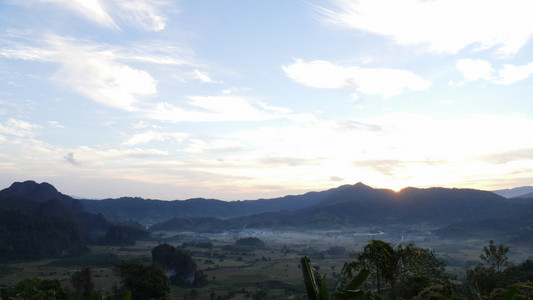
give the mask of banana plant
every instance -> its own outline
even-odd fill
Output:
[[[315,269],[311,267],[309,258],[303,257],[301,261],[302,270],[307,293],[309,300],[337,300],[360,299],[364,296],[364,292],[359,289],[361,285],[365,282],[370,273],[367,269],[362,270],[354,277],[356,265],[355,261],[344,265],[339,279],[331,296],[329,295],[326,283],[326,273],[321,277]]]

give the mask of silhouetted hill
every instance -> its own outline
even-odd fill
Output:
[[[265,212],[282,211],[292,211],[318,203],[325,197],[323,196],[334,190],[320,192],[310,192],[303,195],[295,196],[291,195],[278,198],[268,199],[233,201],[230,202],[212,199],[197,198],[185,200],[166,201],[127,197],[115,199],[93,200],[81,200],[86,211],[94,213],[102,213],[105,217],[114,222],[121,222],[133,220],[145,225],[149,225],[176,217],[214,217],[224,219],[235,217],[251,215]]]
[[[524,198],[533,199],[533,192],[525,194],[515,197],[513,198]]]
[[[135,230],[123,230],[109,225],[103,215],[117,223],[138,222],[144,226],[151,225],[151,230],[176,230],[214,232],[251,228],[302,229],[350,228],[354,226],[407,226],[421,224],[443,227],[442,235],[465,234],[481,235],[483,230],[525,238],[529,237],[531,227],[527,221],[527,213],[533,212],[532,207],[510,200],[491,192],[472,189],[426,188],[406,188],[398,192],[386,189],[375,189],[362,183],[340,186],[329,190],[282,197],[278,198],[227,202],[214,199],[197,198],[186,200],[165,201],[136,198],[125,198],[98,200],[82,200],[83,205],[88,212],[74,212],[63,205],[78,201],[60,193],[49,184],[38,184],[31,182],[13,184],[10,188],[0,191],[0,201],[12,209],[39,217],[52,217],[68,219],[73,215],[84,236],[91,236],[93,240],[105,241],[111,243],[108,238],[117,236],[117,244],[132,239],[128,236]],[[91,229],[90,233],[83,232],[87,227]],[[55,198],[46,200],[47,196]],[[40,205],[30,205],[34,202]]]
[[[344,185],[337,188],[322,192],[315,192],[308,206],[294,210],[274,210],[280,206],[271,206],[272,211],[263,213],[221,220],[205,218],[194,222],[204,222],[200,225],[180,217],[152,226],[151,230],[174,229],[194,230],[193,227],[205,229],[209,231],[249,228],[276,228],[280,229],[295,228],[346,228],[352,226],[392,225],[396,224],[409,225],[425,223],[439,226],[443,226],[468,220],[476,221],[518,212],[523,207],[491,192],[469,189],[427,188],[429,189],[407,188],[397,192],[385,189],[374,189],[361,183],[353,185]],[[304,204],[308,193],[300,196],[291,196]]]
[[[530,205],[533,205],[533,192],[531,193],[529,193],[518,196],[510,199],[512,201],[518,203]]]
[[[59,192],[55,187],[48,183],[44,182],[39,184],[34,181],[26,181],[24,182],[15,182],[10,187],[0,191],[0,195],[21,197],[30,199],[36,202],[42,203],[53,199],[58,200],[61,202],[65,209],[71,212],[80,212],[83,210],[81,202]]]
[[[135,238],[148,236],[148,234],[144,229],[130,228],[126,226],[114,226],[110,223],[100,214],[93,214],[83,211],[79,201],[59,192],[51,185],[47,183],[39,184],[33,181],[13,183],[10,187],[0,191],[0,261],[24,259],[36,259],[79,254],[86,250],[85,244],[97,241],[112,244],[119,244],[132,243]]]
[[[24,197],[0,195],[0,261],[23,259],[36,259],[78,254],[86,250],[77,220],[68,212],[58,200],[51,200],[41,203]]]

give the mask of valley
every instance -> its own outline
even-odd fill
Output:
[[[0,192],[3,212],[15,209],[39,222],[46,220],[69,220],[67,224],[78,224],[70,232],[81,232],[75,239],[80,251],[61,256],[61,247],[71,247],[68,241],[49,242],[49,246],[58,250],[30,259],[24,257],[5,259],[0,266],[0,287],[7,288],[29,278],[59,281],[64,288],[72,289],[71,276],[86,266],[90,266],[96,293],[113,297],[123,282],[115,267],[119,262],[132,260],[150,265],[152,259],[151,252],[154,247],[166,243],[189,254],[205,280],[204,284],[192,286],[171,286],[171,297],[175,299],[305,299],[305,293],[300,262],[301,257],[309,257],[313,266],[322,274],[327,274],[328,286],[334,286],[344,263],[355,260],[355,252],[360,252],[371,240],[382,240],[394,247],[415,243],[417,247],[434,251],[436,257],[445,262],[447,272],[455,277],[455,282],[464,283],[467,279],[466,271],[479,264],[481,251],[490,239],[510,246],[509,261],[516,265],[533,259],[530,230],[532,220],[527,218],[532,210],[528,202],[518,203],[489,192],[472,190],[434,189],[409,189],[401,192],[373,189],[360,183],[331,190],[269,200],[243,201],[228,203],[215,200],[194,200],[163,202],[138,198],[129,206],[122,203],[124,199],[84,200],[82,210],[75,204],[80,201],[60,193],[50,185],[25,182]],[[236,245],[237,240],[255,237],[265,245],[260,247],[245,247]],[[170,217],[171,206],[178,207],[178,216]],[[15,227],[3,219],[4,231]]]

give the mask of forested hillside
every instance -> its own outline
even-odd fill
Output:
[[[1,261],[22,260],[28,260],[76,255],[87,251],[87,245],[96,243],[119,244],[130,244],[140,237],[145,237],[149,234],[145,230],[132,229],[127,226],[119,226],[111,224],[102,215],[85,212],[80,201],[59,192],[51,185],[47,183],[39,184],[33,181],[13,183],[10,187],[0,191],[0,257]]]

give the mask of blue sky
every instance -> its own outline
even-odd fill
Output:
[[[265,198],[325,189],[361,181],[374,187],[389,188],[444,186],[492,190],[533,184],[533,106],[531,102],[533,82],[533,25],[531,1],[381,0],[236,1],[96,0],[9,0],[0,2],[0,186],[6,187],[15,181],[32,180],[50,182],[65,194],[93,198],[136,196],[171,200],[201,197],[229,200]]]

